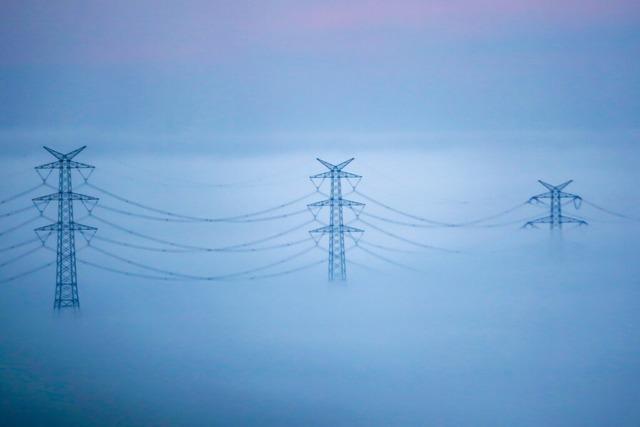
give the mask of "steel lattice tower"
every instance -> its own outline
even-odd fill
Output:
[[[561,191],[574,181],[570,180],[562,184],[555,186],[539,180],[542,185],[550,191],[534,196],[529,199],[529,203],[537,203],[542,202],[542,199],[549,199],[549,204],[550,212],[549,216],[544,217],[533,220],[526,223],[524,227],[533,226],[537,224],[548,223],[551,229],[557,229],[561,228],[563,223],[576,223],[580,225],[587,225],[586,221],[571,217],[562,215],[562,199],[569,199],[573,202],[576,209],[580,207],[582,200],[581,196]]]
[[[314,208],[319,210],[323,207],[328,206],[330,210],[329,217],[329,225],[309,231],[313,235],[320,235],[329,234],[328,263],[328,277],[329,281],[339,280],[343,281],[346,280],[346,265],[344,235],[346,233],[361,233],[365,231],[344,224],[343,206],[363,209],[364,204],[342,198],[342,184],[341,179],[344,178],[359,181],[361,176],[341,170],[354,160],[353,158],[336,165],[331,164],[318,158],[317,160],[330,170],[310,177],[311,181],[331,179],[331,190],[329,199],[307,205],[313,211]]]
[[[50,172],[55,169],[59,170],[58,192],[33,199],[34,204],[42,213],[50,201],[57,201],[57,222],[52,224],[37,228],[35,232],[44,244],[46,240],[53,232],[57,232],[56,284],[54,309],[58,310],[68,307],[76,309],[80,306],[79,301],[77,283],[75,231],[79,231],[89,240],[87,236],[95,234],[96,228],[74,222],[73,200],[80,200],[90,212],[98,198],[72,192],[71,169],[88,169],[89,173],[83,176],[86,180],[94,168],[93,166],[73,161],[74,157],[87,147],[85,146],[64,155],[47,147],[43,147],[58,160],[35,168],[44,180],[43,172]]]

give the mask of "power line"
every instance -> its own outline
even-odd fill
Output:
[[[354,190],[355,193],[375,204],[384,208],[391,211],[410,218],[423,222],[438,226],[450,227],[455,226],[455,224],[449,223],[433,220],[415,215],[408,213],[392,207],[371,197],[364,194],[358,190]]]
[[[247,277],[242,279],[247,280],[260,280],[288,275],[301,271],[309,269],[318,265],[324,264],[326,261],[323,259],[299,267],[279,272],[268,274],[252,276]]]
[[[119,274],[131,277],[134,277],[152,280],[171,281],[185,281],[185,279],[175,278],[177,277],[157,276],[130,272],[106,266],[82,259],[79,258],[77,261],[82,264],[90,266],[101,270]]]
[[[38,185],[23,191],[7,198],[3,200],[0,200],[0,205],[5,204],[26,195],[31,193],[40,188],[43,184],[43,183],[38,184]]]
[[[460,222],[445,222],[433,220],[405,212],[374,199],[369,196],[365,195],[356,189],[355,192],[376,204],[388,210],[424,223],[420,224],[397,220],[366,212],[361,215],[370,217],[387,222],[417,228],[432,228],[443,227],[448,228],[465,227],[483,223],[492,219],[502,217],[523,207],[528,203],[520,203],[509,208],[487,216],[471,220]]]
[[[359,215],[376,219],[385,222],[393,224],[399,225],[416,228],[436,228],[449,227],[451,228],[456,227],[454,224],[443,226],[445,225],[438,225],[423,223],[412,223],[404,221],[401,221],[385,217],[370,213],[366,212],[359,213]]]
[[[291,228],[267,237],[248,242],[222,247],[208,247],[183,244],[163,239],[158,238],[141,233],[135,231],[118,225],[95,215],[93,215],[94,218],[102,223],[126,233],[148,240],[174,247],[204,252],[230,251],[235,249],[247,247],[266,242],[283,236],[303,228],[316,221],[310,220]]]
[[[150,280],[168,281],[177,282],[191,281],[183,278],[163,276],[156,276],[145,274],[131,272],[110,267],[105,266],[82,259],[78,259],[78,262],[101,270],[132,277],[140,278]],[[253,281],[260,280],[288,275],[301,271],[306,270],[326,262],[325,260],[320,260],[295,268],[279,272],[261,275],[256,275],[244,277],[229,278],[227,281],[240,281],[244,280],[249,281]]]
[[[313,239],[309,237],[294,241],[254,248],[218,248],[214,251],[213,249],[205,251],[197,249],[172,249],[133,244],[99,236],[95,236],[93,239],[116,245],[153,252],[170,253],[186,253],[209,252],[224,252],[235,253],[256,252],[291,247],[307,242],[313,241]]]
[[[25,221],[14,226],[4,230],[0,232],[0,236],[3,236],[19,229],[38,220],[38,219],[42,216],[38,215],[36,216],[31,218]]]
[[[396,261],[390,259],[371,250],[361,246],[356,245],[356,247],[368,254],[372,256],[388,263],[397,267],[398,267],[415,272],[423,272],[420,270],[412,267]]]
[[[1,214],[0,213],[0,218],[8,217],[34,209],[34,205],[32,205],[21,208],[10,211],[8,211]]]
[[[27,251],[21,254],[7,260],[1,263],[0,262],[0,267],[4,267],[12,263],[27,257],[32,254],[42,249],[42,245],[39,245],[38,247],[30,249]]]
[[[35,268],[16,275],[12,276],[2,279],[0,279],[0,283],[7,283],[21,278],[32,274],[42,270],[55,264],[57,262],[54,261],[47,263]]]
[[[536,218],[538,216],[531,216],[522,218],[496,223],[485,224],[481,224],[469,226],[469,228],[475,228],[473,229],[484,228],[497,228],[509,226],[517,224],[521,224],[525,221],[529,221]]]
[[[451,253],[460,253],[460,251],[448,249],[436,246],[424,244],[413,240],[409,239],[403,237],[388,231],[381,228],[364,220],[360,219],[362,223],[395,239],[411,244],[415,246],[423,248]]]
[[[520,224],[524,221],[528,221],[537,217],[529,217],[508,221],[496,223],[485,224],[481,223],[490,219],[505,215],[504,214],[496,215],[480,220],[472,221],[465,223],[459,223],[448,226],[440,226],[429,224],[414,223],[402,221],[365,212],[363,212],[358,215],[361,216],[368,217],[391,224],[404,226],[414,228],[493,228],[507,226],[516,224]]]
[[[161,217],[137,213],[101,204],[95,207],[117,213],[123,215],[156,221],[163,222],[186,223],[200,223],[205,222],[200,220],[180,218],[170,217]],[[261,222],[282,219],[291,217],[306,213],[308,212],[307,208],[283,214],[257,218],[237,219],[230,219],[223,222],[229,223],[244,223]],[[215,221],[219,223],[223,221]],[[213,221],[205,221],[208,222],[215,222]]]
[[[7,179],[17,176],[25,175],[29,174],[33,171],[29,168],[30,169],[24,169],[17,171],[10,172],[3,174],[0,176],[0,180],[4,182],[11,182]]]
[[[194,219],[173,218],[161,217],[143,214],[133,212],[112,207],[104,204],[99,204],[96,208],[116,213],[123,215],[156,221],[163,222],[186,223],[199,223],[202,221],[192,220]]]
[[[31,243],[37,242],[39,241],[38,237],[30,239],[11,245],[6,247],[0,248],[0,253],[12,250],[20,247],[25,246]]]
[[[513,220],[494,223],[485,224],[478,222],[474,224],[466,225],[460,225],[456,224],[446,228],[494,228],[503,227],[516,224],[522,224],[523,221],[528,221],[537,218],[537,216],[528,216],[530,217],[521,218]],[[405,226],[415,228],[442,228],[444,227],[425,224],[411,223],[403,221],[400,221],[384,217],[368,213],[362,212],[361,216],[369,217],[377,220],[391,224]]]
[[[258,267],[238,272],[225,274],[224,275],[208,276],[193,275],[175,272],[168,270],[162,269],[128,259],[95,246],[88,246],[92,249],[107,256],[133,266],[163,274],[187,280],[204,281],[219,281],[239,276],[243,276],[252,273],[268,269],[285,263],[302,256],[310,252],[316,248],[315,245],[304,250],[272,263]]]
[[[362,245],[374,247],[383,250],[390,252],[403,253],[416,253],[416,251],[396,248],[388,246],[370,242],[364,239],[361,239],[357,241],[358,245]]]
[[[622,213],[617,212],[596,204],[587,200],[582,199],[582,202],[594,208],[610,215],[625,219],[632,221],[640,222],[640,218],[633,217]]]
[[[366,270],[379,274],[384,274],[384,272],[380,270],[358,262],[354,261],[350,259],[347,261],[349,265],[353,265],[363,269]]]
[[[483,217],[473,220],[462,222],[455,223],[455,227],[462,227],[475,225],[494,219],[498,218],[513,212],[527,205],[527,203],[523,202],[501,211],[494,214]]]
[[[88,186],[104,194],[128,204],[154,212],[177,218],[187,219],[200,222],[232,222],[263,214],[268,213],[287,207],[304,200],[314,195],[315,192],[309,193],[293,200],[276,206],[258,211],[245,214],[226,217],[215,218],[207,217],[200,217],[180,214],[165,210],[156,208],[127,199],[114,193],[96,186],[92,184],[88,184]]]

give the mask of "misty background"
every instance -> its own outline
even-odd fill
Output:
[[[89,182],[126,198],[169,211],[200,216],[230,216],[272,207],[308,194],[308,198],[274,213],[296,211],[322,198],[307,177],[324,171],[316,156],[333,163],[356,157],[346,170],[364,176],[357,190],[398,209],[444,222],[462,222],[493,215],[546,191],[536,180],[557,184],[574,179],[566,190],[628,217],[616,217],[585,204],[578,210],[567,204],[563,213],[588,219],[589,227],[567,226],[555,236],[545,227],[521,230],[524,221],[547,213],[543,207],[527,205],[487,223],[510,223],[495,227],[417,228],[366,220],[399,236],[457,253],[416,247],[357,222],[367,241],[402,251],[376,251],[399,265],[393,265],[356,248],[347,251],[349,281],[345,284],[326,283],[326,263],[281,277],[213,282],[144,280],[77,265],[82,313],[52,313],[55,267],[0,285],[0,422],[9,425],[240,425],[635,426],[640,420],[638,301],[639,202],[638,186],[639,7],[632,1],[492,1],[296,2],[264,2],[75,2],[7,1],[3,6],[0,29],[0,200],[40,183],[33,167],[54,160],[41,146],[66,152],[88,144],[77,160],[97,167]],[[76,203],[76,220],[99,228],[97,236],[160,247],[103,224],[96,216],[144,234],[191,245],[222,246],[260,239],[312,220],[311,212],[253,224],[185,224],[143,220],[100,209],[102,205],[143,213],[85,185],[76,174],[76,191],[101,198],[93,217]],[[94,240],[93,244],[131,260],[186,274],[217,275],[263,266],[314,244],[253,253],[150,253]],[[53,252],[42,250],[0,269],[2,279],[56,259]],[[84,247],[77,258],[119,269],[151,274]],[[34,237],[32,229],[49,222],[41,218],[1,237],[3,247]],[[266,273],[326,259],[326,252],[315,249]],[[29,205],[31,198],[54,191],[42,187],[0,207],[0,214]],[[344,197],[366,203],[365,212],[409,222],[352,192]],[[38,215],[36,209],[0,219],[0,232]],[[301,240],[320,224],[309,224],[273,242]]]

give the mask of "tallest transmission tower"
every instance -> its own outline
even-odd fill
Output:
[[[329,248],[328,277],[329,281],[339,280],[346,281],[346,267],[344,233],[360,233],[364,231],[344,224],[343,206],[347,206],[353,209],[362,209],[365,204],[342,198],[342,178],[349,180],[354,188],[362,177],[342,170],[355,159],[352,158],[337,165],[331,164],[318,158],[317,160],[330,171],[311,176],[312,183],[321,180],[317,187],[326,179],[330,179],[331,190],[329,199],[307,205],[315,215],[314,208],[318,210],[326,206],[330,207],[329,220],[329,225],[309,231],[311,234],[321,236],[329,233]]]
[[[35,168],[44,181],[54,169],[59,169],[58,192],[32,199],[35,205],[41,213],[51,201],[57,201],[57,222],[52,224],[37,228],[35,232],[44,244],[46,240],[53,232],[57,232],[56,287],[54,305],[55,311],[68,307],[75,309],[79,307],[79,301],[77,285],[75,231],[80,231],[87,240],[96,232],[96,228],[74,222],[73,200],[80,200],[90,212],[97,202],[97,198],[73,192],[71,170],[76,169],[80,170],[87,169],[88,173],[82,175],[86,180],[94,168],[93,166],[73,161],[74,157],[87,147],[85,146],[65,154],[60,153],[47,147],[43,147],[58,160]]]

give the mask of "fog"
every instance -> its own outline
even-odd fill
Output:
[[[454,253],[411,246],[355,221],[367,241],[405,251],[378,253],[413,270],[387,263],[355,247],[347,252],[349,281],[327,283],[326,263],[288,275],[261,280],[193,281],[158,281],[120,275],[78,264],[81,312],[53,313],[54,267],[2,285],[0,294],[0,412],[4,425],[258,425],[603,426],[635,426],[640,422],[638,375],[640,371],[638,224],[583,205],[579,210],[566,205],[564,213],[588,219],[589,227],[566,226],[559,234],[546,228],[520,229],[521,220],[546,214],[544,207],[529,205],[487,223],[514,222],[497,227],[413,228],[366,219],[372,224],[408,239],[459,252]],[[357,190],[398,209],[445,222],[462,222],[495,214],[546,190],[536,180],[558,184],[570,179],[576,180],[565,190],[638,219],[638,148],[628,141],[585,143],[579,139],[548,135],[535,144],[464,140],[460,135],[447,137],[456,143],[433,143],[416,134],[413,142],[394,148],[394,141],[321,145],[301,140],[299,148],[230,154],[204,150],[142,149],[138,146],[91,144],[76,160],[97,166],[89,182],[137,202],[188,215],[224,216],[256,211],[285,203],[315,190],[307,176],[324,171],[315,156],[336,163],[355,156],[347,170],[364,176]],[[310,220],[311,213],[251,224],[166,223],[125,216],[96,207],[93,214],[143,234],[192,245],[226,246],[266,237]],[[151,253],[94,240],[92,244],[131,260],[186,274],[218,275],[265,265],[302,250],[309,245],[251,253]],[[1,200],[39,181],[31,167],[53,160],[37,143],[22,146],[1,161],[4,176]],[[77,221],[99,227],[98,236],[159,247],[102,224],[76,204]],[[88,247],[78,238],[78,258],[127,271],[158,275],[107,257]],[[56,254],[44,250],[0,270],[5,278],[54,259]],[[100,197],[99,204],[144,213],[76,181],[76,191]],[[320,248],[264,273],[284,271],[328,256]],[[48,223],[43,218],[2,238],[2,247],[33,237],[31,228]],[[408,221],[352,193],[344,197],[367,203],[365,212]],[[2,212],[28,205],[30,198],[53,191],[45,187],[4,206]],[[295,211],[325,197],[319,193],[275,213]],[[312,224],[278,239],[276,243],[305,238]],[[3,230],[38,212],[2,219]],[[64,152],[82,144],[80,138],[52,147]],[[540,135],[522,134],[520,138],[537,139]]]
[[[248,426],[640,426],[638,301],[640,110],[640,3],[636,0],[393,0],[149,1],[3,0],[0,16],[0,407],[0,425]],[[88,185],[75,173],[74,191],[101,198],[90,216],[82,203],[75,203],[75,221],[99,228],[89,247],[81,234],[76,234],[80,312],[54,312],[56,240],[52,234],[42,249],[32,230],[56,220],[53,202],[41,218],[30,199],[56,191],[56,174],[42,187],[33,167],[55,160],[42,146],[65,152],[88,146],[75,160],[96,166]],[[347,282],[327,282],[327,236],[316,245],[307,232],[329,222],[325,208],[315,221],[305,205],[326,198],[328,182],[317,193],[308,176],[325,171],[316,156],[334,164],[356,157],[346,170],[364,176],[356,192],[344,181],[344,197],[367,204],[359,219],[347,208],[344,222],[365,231],[358,243],[346,238]],[[548,227],[521,229],[523,223],[549,214],[544,206],[524,202],[546,190],[537,180],[556,185],[574,179],[565,190],[585,198],[579,210],[568,200],[562,213],[589,222],[586,228],[571,224],[552,234]],[[235,222],[194,222],[166,211],[192,217],[241,217]]]

